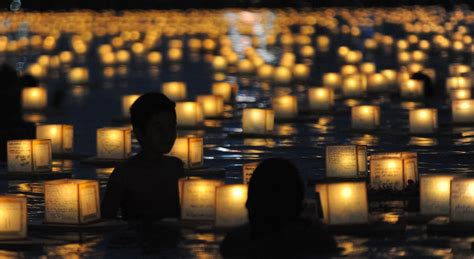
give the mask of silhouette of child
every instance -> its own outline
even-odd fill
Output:
[[[141,147],[141,151],[136,155],[128,159],[114,170],[109,179],[105,195],[102,204],[102,218],[116,218],[120,208],[122,219],[128,221],[151,222],[165,218],[180,216],[180,206],[178,188],[178,179],[184,175],[183,162],[177,158],[163,155],[170,151],[176,139],[176,119],[175,104],[163,94],[151,92],[143,95],[136,100],[130,109],[133,131]]]
[[[303,208],[304,188],[297,168],[287,160],[276,158],[263,160],[255,170],[250,180],[246,205],[248,212],[249,223],[234,230],[227,234],[221,245],[221,252],[223,256],[267,257],[293,257],[299,255],[311,255],[337,251],[337,246],[333,237],[320,226],[302,218],[301,215]]]

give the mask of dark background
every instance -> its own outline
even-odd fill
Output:
[[[309,8],[331,6],[366,7],[379,6],[392,7],[390,6],[413,5],[441,5],[450,10],[456,4],[468,4],[473,10],[474,6],[474,0],[21,0],[23,9],[27,11],[42,10],[60,10],[83,9],[91,9],[95,10],[112,9],[118,10],[127,9],[177,9],[200,8],[258,7],[283,8],[283,7],[304,8]],[[0,9],[7,9],[12,0],[0,0]]]

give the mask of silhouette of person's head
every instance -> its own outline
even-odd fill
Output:
[[[285,226],[286,223],[299,219],[302,211],[302,204],[304,196],[304,187],[297,168],[289,160],[278,158],[271,158],[261,162],[255,170],[249,182],[248,197],[246,204],[250,224],[253,236],[257,236],[268,232],[277,230]]]
[[[1,109],[0,114],[2,118],[0,124],[4,124],[15,123],[21,120],[21,90],[17,73],[11,66],[5,64],[0,66],[0,80],[1,84],[0,89],[0,101],[4,108]]]
[[[168,98],[163,94],[154,92],[150,92],[139,97],[130,108],[131,120],[133,127],[134,133],[141,146],[143,151],[151,154],[160,155],[168,153],[173,146],[176,138],[176,118],[175,103]]]

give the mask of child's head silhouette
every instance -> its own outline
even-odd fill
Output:
[[[163,94],[154,92],[150,92],[139,97],[130,108],[131,120],[133,127],[134,133],[142,148],[146,152],[154,154],[165,154],[169,152],[173,146],[176,138],[176,118],[175,103],[168,98]]]
[[[288,160],[279,158],[271,158],[261,162],[255,170],[249,182],[248,197],[246,205],[248,211],[249,221],[253,228],[262,230],[271,228],[276,229],[282,227],[288,222],[299,218],[302,211],[302,204],[304,196],[304,187],[297,168]]]

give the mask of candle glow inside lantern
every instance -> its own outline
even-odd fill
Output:
[[[409,111],[409,127],[410,133],[419,133],[423,134],[428,133],[435,133],[438,127],[437,116],[437,110],[430,108],[422,108]]]
[[[369,91],[374,92],[384,92],[388,90],[388,81],[386,77],[381,73],[375,73],[367,75],[368,79],[367,80],[367,86]]]
[[[74,130],[72,125],[60,124],[49,124],[45,125],[40,125],[36,126],[36,139],[51,139],[52,153],[57,154],[72,153],[73,149]]]
[[[229,185],[222,185],[215,188],[216,196],[215,207],[216,211],[215,218],[215,223],[216,227],[234,227],[239,226],[245,224],[248,220],[247,210],[245,204],[247,200],[248,186],[245,184],[233,184]]]
[[[23,195],[0,195],[0,240],[12,240],[23,239],[27,238],[27,197]]]
[[[344,78],[342,88],[343,95],[346,97],[361,97],[365,96],[366,92],[367,85],[367,81],[365,76],[357,74],[353,74],[355,75],[351,75]]]
[[[351,125],[353,129],[372,130],[378,128],[380,125],[380,107],[375,105],[358,105],[360,106],[355,106],[351,108]]]
[[[329,87],[335,89],[339,89],[342,85],[342,80],[341,76],[337,73],[324,73],[323,76],[323,86],[325,87]]]
[[[423,81],[410,79],[406,81],[405,81],[400,84],[400,93],[402,98],[409,99],[413,99],[422,98],[424,95],[424,85]]]
[[[97,157],[100,159],[125,159],[131,156],[131,128],[126,128],[118,127],[116,128],[101,128],[97,129]]]
[[[8,172],[19,172],[23,173],[36,172],[44,172],[51,171],[52,165],[52,161],[51,140],[47,139],[45,140],[35,139],[33,140],[11,140],[7,141],[7,154]]]
[[[235,86],[228,82],[214,82],[212,86],[212,94],[222,96],[225,102],[229,102],[233,100],[233,97],[236,93],[236,86]]]
[[[344,182],[340,183],[328,183],[316,184],[315,190],[319,195],[323,212],[323,222],[330,225],[368,224],[369,217],[368,214],[368,209],[367,190],[365,182]]]
[[[177,102],[176,105],[177,122],[177,126],[182,127],[194,127],[199,125],[203,122],[204,118],[202,107],[198,102]]]
[[[283,95],[281,96],[277,96],[273,97],[272,104],[272,106],[275,116],[276,119],[292,119],[296,117],[298,113],[298,101],[296,96],[290,95]]]
[[[175,102],[185,100],[187,95],[187,87],[185,83],[183,82],[166,82],[162,84],[162,93],[164,94],[170,99]]]
[[[293,68],[293,75],[296,80],[303,81],[308,79],[310,75],[310,69],[307,65],[303,64],[296,64]]]
[[[461,100],[470,99],[471,97],[471,90],[470,88],[466,88],[464,89],[455,89],[451,90],[450,95],[450,99],[453,100]]]
[[[454,100],[452,103],[452,119],[454,123],[474,123],[474,99],[469,99],[467,100]]]
[[[407,187],[408,183],[410,180],[414,183],[418,181],[418,175],[417,156],[416,152],[392,152],[388,153],[371,154],[370,158],[370,170],[371,188],[378,189],[402,190]]]
[[[245,108],[242,113],[242,123],[243,133],[252,134],[267,134],[273,132],[274,122],[274,114],[273,110],[256,108]]]
[[[257,167],[259,163],[257,162],[252,162],[254,163],[249,163],[243,164],[242,169],[242,174],[243,182],[244,184],[248,184],[253,174],[253,173]]]
[[[326,147],[326,178],[352,178],[367,177],[367,147],[360,145],[330,145]]]
[[[23,109],[30,110],[40,110],[46,108],[47,104],[47,89],[43,87],[26,87],[22,89],[22,105]]]
[[[189,169],[192,168],[197,168],[202,167],[203,163],[203,138],[199,137],[177,137],[173,147],[169,154],[169,155],[174,156],[178,158],[183,161],[184,167]]]
[[[202,107],[202,110],[204,117],[209,118],[215,118],[221,116],[222,116],[224,109],[224,100],[222,96],[216,95],[199,95],[201,96],[197,96],[196,100],[198,104]]]
[[[279,66],[274,70],[273,79],[274,83],[278,85],[286,85],[290,83],[292,79],[292,74],[290,69],[284,66]]]
[[[420,175],[420,214],[425,215],[449,215],[450,211],[450,204],[451,182],[455,177],[451,175]]]
[[[121,104],[122,110],[122,115],[126,118],[130,118],[130,108],[135,101],[141,96],[139,95],[124,95],[126,96],[122,96]]]
[[[101,218],[100,210],[99,189],[98,181],[92,180],[67,179],[62,179],[58,180],[48,181],[44,183],[45,209],[45,223],[66,224],[85,224],[97,221]]]
[[[316,111],[329,111],[333,108],[334,102],[334,90],[330,88],[322,87],[315,87],[317,88],[312,88],[308,89],[309,106],[311,110]]]
[[[214,71],[219,72],[225,72],[227,69],[227,62],[225,58],[221,56],[215,56],[212,61],[212,66]]]
[[[70,70],[68,74],[68,79],[69,83],[74,85],[87,83],[89,78],[89,74],[87,68],[81,67],[75,67]]]
[[[188,179],[183,182],[182,193],[181,214],[181,218],[185,220],[214,220],[215,218],[216,187],[225,184],[219,180],[195,179]]]
[[[470,66],[462,64],[455,63],[457,64],[450,64],[449,67],[449,74],[453,76],[456,76],[471,72],[471,70]]]
[[[470,89],[472,86],[472,82],[470,78],[469,77],[459,76],[456,76],[452,77],[448,77],[446,80],[446,89],[448,93],[454,89]]]
[[[474,216],[474,179],[465,178],[467,179],[458,178],[451,181],[450,207],[450,221],[455,223],[458,222],[473,222]]]

